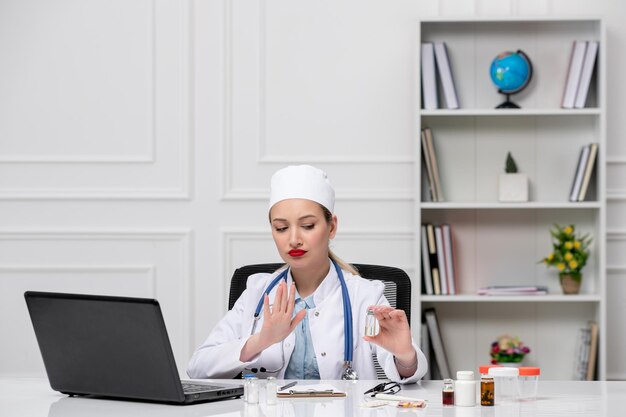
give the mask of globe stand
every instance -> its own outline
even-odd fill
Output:
[[[502,94],[506,95],[506,101],[495,107],[497,109],[520,109],[521,107],[510,100],[510,94],[505,93],[500,90],[498,91],[501,95]]]
[[[494,108],[498,109],[520,109],[521,107],[510,100],[510,95],[518,93],[525,89],[531,81],[533,74],[533,68],[532,63],[527,55],[523,51],[518,49],[515,53],[511,52],[501,52],[492,62],[490,72],[491,80],[498,88],[498,93],[506,96],[506,100]]]

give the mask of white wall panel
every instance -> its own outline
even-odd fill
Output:
[[[7,307],[15,314],[0,316],[0,327],[5,335],[11,334],[9,342],[0,346],[0,357],[13,359],[0,364],[0,374],[18,374],[43,375],[44,371],[22,294],[28,290],[98,294],[155,298],[160,301],[174,353],[180,369],[184,369],[193,336],[191,332],[191,304],[190,236],[188,231],[178,230],[0,230],[0,304]]]
[[[188,13],[185,2],[162,0],[126,2],[64,0],[53,4],[45,1],[30,0],[7,4],[0,15],[0,54],[5,57],[0,85],[0,136],[8,140],[0,141],[0,199],[77,198],[186,198],[189,192],[189,141],[187,124],[188,76]]]
[[[244,2],[228,5],[225,33],[226,65],[232,71],[227,80],[226,95],[226,126],[223,146],[225,154],[224,198],[266,198],[268,177],[279,167],[291,163],[315,163],[330,172],[338,165],[349,164],[351,185],[345,189],[338,185],[339,198],[360,198],[381,195],[409,199],[412,190],[405,179],[411,177],[410,155],[412,150],[414,98],[412,94],[413,77],[412,68],[415,33],[416,6],[410,1],[389,3],[367,2],[348,2],[339,6],[336,2],[318,2],[308,5],[282,1],[263,1],[254,3]],[[248,175],[252,168],[260,175]],[[341,173],[330,178],[344,178]],[[324,30],[319,30],[322,21]]]

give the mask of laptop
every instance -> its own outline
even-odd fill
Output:
[[[71,396],[84,396],[107,397],[179,404],[188,404],[242,396],[244,388],[240,385],[194,383],[180,380],[159,304],[155,299],[38,292],[27,291],[24,295],[48,377],[52,389]]]

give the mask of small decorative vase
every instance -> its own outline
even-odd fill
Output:
[[[521,173],[509,173],[507,174],[500,174],[498,189],[499,202],[528,202],[528,178],[527,174]]]
[[[573,294],[578,294],[581,286],[582,274],[577,274],[565,273],[559,275],[560,279],[561,286],[564,294],[570,295]]]

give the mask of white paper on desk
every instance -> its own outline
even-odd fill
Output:
[[[316,393],[327,392],[331,392],[335,393],[340,392],[337,388],[332,385],[328,384],[314,384],[310,385],[296,385],[291,387],[284,390],[279,390],[278,393],[283,394],[288,394],[292,393],[295,394]]]

